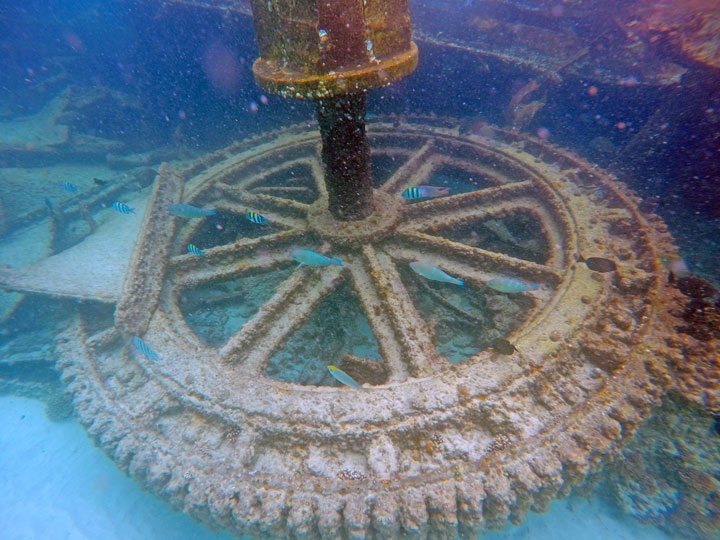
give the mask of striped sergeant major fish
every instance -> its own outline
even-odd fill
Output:
[[[204,254],[203,250],[202,250],[193,244],[188,244],[187,247],[187,251],[192,254],[195,255],[199,256],[203,256]]]
[[[431,280],[434,280],[449,283],[462,286],[464,281],[452,277],[438,268],[427,262],[420,261],[410,262],[411,269],[421,276]]]
[[[449,194],[450,188],[442,188],[434,186],[419,185],[421,186],[416,186],[405,189],[401,194],[403,198],[413,200],[411,199],[430,198]]]
[[[124,214],[134,214],[135,210],[124,203],[115,201],[117,202],[112,202],[112,207],[116,212]]]
[[[167,209],[169,213],[179,217],[187,218],[188,219],[199,218],[216,214],[215,209],[203,209],[184,203],[178,203],[169,205]]]
[[[76,186],[69,182],[66,182],[62,183],[62,188],[66,191],[70,193],[76,193],[78,192],[78,188]]]
[[[301,265],[314,266],[329,266],[333,265],[338,266],[343,266],[341,260],[337,258],[331,258],[305,248],[296,249],[291,252],[291,257]]]
[[[159,358],[158,354],[154,351],[142,340],[139,337],[135,336],[132,338],[132,342],[137,351],[143,354],[144,356],[153,361],[157,361]]]
[[[255,212],[250,211],[252,212],[247,212],[245,215],[246,219],[247,219],[252,222],[258,224],[266,224],[267,222],[266,218],[263,216]]]
[[[503,277],[490,280],[486,283],[488,287],[498,292],[512,294],[520,293],[529,290],[536,289],[540,286],[536,284],[529,284],[510,278]]]
[[[350,376],[340,369],[332,365],[329,365],[328,368],[331,374],[336,380],[345,385],[355,389],[361,389],[361,386]]]

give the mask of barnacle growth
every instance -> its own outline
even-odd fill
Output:
[[[639,213],[636,198],[609,175],[564,150],[511,131],[488,127],[481,136],[460,136],[455,123],[434,117],[378,120],[367,127],[373,159],[385,172],[375,176],[375,212],[363,220],[337,222],[329,213],[316,132],[290,128],[230,146],[177,173],[164,165],[156,180],[121,290],[114,301],[117,305],[114,323],[101,329],[81,314],[60,345],[62,377],[73,397],[76,413],[101,448],[143,485],[198,520],[238,535],[319,538],[453,537],[520,522],[529,510],[541,511],[603,465],[667,389],[683,390],[670,366],[681,366],[693,336],[674,333],[678,322],[667,309],[684,298],[666,279],[657,256],[675,253],[672,240],[659,217]],[[465,289],[493,307],[482,321],[499,318],[508,302],[494,299],[484,282],[500,274],[542,285],[537,291],[512,301],[513,316],[501,323],[519,352],[507,356],[487,347],[497,331],[463,361],[448,359],[447,322],[432,322],[421,315],[424,288],[415,286],[406,264],[425,259],[465,282]],[[314,336],[311,319],[329,297],[345,288],[349,304],[361,311],[377,344],[378,359],[324,350],[291,377],[278,377],[273,360],[286,349],[307,353],[310,344],[293,339],[298,333]],[[261,212],[272,226],[237,238],[222,237],[199,258],[183,252],[186,243],[210,239],[206,221],[179,222],[164,209],[178,200],[214,209],[229,222],[250,210]],[[408,186],[434,182],[437,175],[454,175],[459,186],[448,197],[407,204],[399,195]],[[287,254],[300,245],[343,259],[344,267],[296,268]],[[209,341],[193,331],[204,309],[218,312],[223,305],[238,310]],[[480,336],[485,330],[452,293],[445,294],[441,309]],[[314,376],[333,362],[365,385],[357,391]],[[617,261],[618,272],[599,274],[576,262],[579,256],[601,255]],[[538,234],[533,242],[500,242],[513,223],[527,223]],[[139,335],[160,356],[155,362],[132,350],[131,335]],[[323,327],[341,335],[345,330],[326,320]],[[51,293],[52,284],[23,286]],[[13,288],[11,275],[0,276],[5,287]],[[691,379],[702,387],[700,370]],[[704,395],[718,393],[706,384]]]
[[[620,456],[610,468],[606,485],[622,509],[644,522],[656,524],[670,533],[681,530],[690,537],[710,540],[717,538],[720,532],[720,456],[717,437],[707,437],[713,429],[711,416],[680,397],[667,397],[651,419],[641,427],[633,440],[621,451]]]

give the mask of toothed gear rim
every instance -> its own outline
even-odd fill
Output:
[[[607,173],[546,142],[487,125],[478,135],[461,136],[444,118],[410,118],[398,126],[383,118],[367,126],[374,155],[393,156],[398,166],[378,191],[384,219],[328,229],[322,209],[325,199],[317,131],[290,128],[232,146],[204,158],[178,175],[165,165],[160,171],[145,216],[145,231],[134,252],[113,327],[88,336],[81,308],[77,326],[60,340],[60,366],[81,421],[106,453],[146,488],[203,523],[241,535],[280,538],[452,538],[521,521],[530,509],[541,511],[596,469],[649,411],[670,383],[665,362],[680,351],[666,347],[663,335],[673,331],[665,307],[675,293],[665,285],[656,256],[674,252],[672,241],[660,219],[639,213],[636,198]],[[509,356],[483,351],[462,364],[451,365],[436,353],[429,328],[418,313],[399,275],[399,267],[419,258],[434,262],[470,287],[481,287],[490,276],[508,274],[542,285],[520,327],[510,338],[521,353]],[[350,284],[376,336],[388,382],[358,392],[346,387],[315,387],[284,383],[262,376],[267,360],[312,313],[321,300],[342,283]],[[321,231],[324,253],[343,258],[344,268],[295,269],[267,301],[223,347],[208,348],[189,330],[177,302],[183,291],[250,272],[266,271],[288,263],[288,248]],[[518,212],[532,215],[551,249],[544,265],[454,242],[434,234],[437,230]],[[242,213],[252,208],[285,230],[206,250],[205,256],[177,255],[199,225],[167,216],[166,206],[181,201]],[[397,204],[403,188],[425,183],[437,168],[449,166],[484,178],[491,187],[414,204]],[[308,205],[261,188],[269,176],[300,165],[310,169],[319,201]],[[619,262],[617,273],[597,274],[575,261],[578,254],[606,256]],[[133,351],[129,336],[140,335],[160,356],[156,363]]]

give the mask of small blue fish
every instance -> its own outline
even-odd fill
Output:
[[[529,284],[509,278],[504,277],[493,279],[487,282],[487,286],[498,292],[512,294],[520,293],[532,289],[536,289],[540,286],[536,284]]]
[[[411,187],[404,190],[401,195],[403,198],[408,199],[431,198],[449,194],[450,188],[444,188],[422,185],[420,186]]]
[[[73,184],[68,182],[63,182],[62,186],[64,190],[70,193],[76,193],[78,192],[78,188],[74,185]]]
[[[427,262],[417,261],[410,263],[411,269],[421,276],[433,280],[459,285],[463,286],[463,281],[452,277],[443,271]]]
[[[176,203],[167,207],[168,212],[176,216],[190,219],[195,218],[199,218],[216,214],[215,209],[203,209],[184,203]]]
[[[203,250],[202,250],[193,244],[188,244],[187,247],[188,252],[195,255],[199,256],[203,256],[204,254]]]
[[[330,258],[308,249],[303,248],[301,249],[296,249],[291,252],[291,257],[302,265],[304,264],[308,266],[328,266],[332,265],[339,266],[343,266],[341,260],[337,258]]]
[[[113,202],[111,206],[116,211],[123,214],[134,214],[135,210],[124,203],[120,202]]]
[[[133,344],[137,350],[149,359],[156,362],[159,358],[158,354],[154,351],[142,340],[135,335],[132,339]]]
[[[254,212],[247,212],[245,215],[246,219],[247,219],[252,222],[258,224],[266,224],[267,222],[266,218],[263,216]]]
[[[355,389],[361,389],[361,386],[351,377],[343,371],[336,367],[329,364],[328,369],[331,374],[336,380],[345,385]]]

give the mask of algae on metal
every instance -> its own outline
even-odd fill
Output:
[[[322,211],[327,197],[317,150],[318,134],[296,127],[230,146],[183,170],[185,201],[239,216],[252,208],[283,227],[208,249],[203,258],[176,254],[202,228],[201,221],[159,225],[169,236],[147,235],[136,245],[121,301],[142,309],[147,331],[129,326],[124,318],[99,328],[82,312],[59,344],[62,374],[80,419],[103,449],[144,486],[199,520],[237,534],[339,538],[355,533],[383,537],[405,533],[419,538],[472,533],[521,521],[530,510],[541,511],[605,464],[667,390],[685,392],[676,370],[694,337],[685,334],[668,341],[676,321],[667,308],[683,298],[666,282],[656,257],[674,252],[672,240],[659,218],[637,211],[637,199],[612,177],[564,150],[508,130],[488,127],[481,136],[460,136],[453,121],[418,118],[406,124],[393,119],[371,123],[369,133],[374,156],[394,156],[397,166],[375,191],[388,219],[336,223]],[[401,268],[420,257],[441,266],[481,294],[488,277],[508,273],[543,285],[526,298],[528,310],[519,312],[518,327],[509,337],[520,352],[507,356],[487,349],[454,366],[437,351],[435,328],[422,318],[403,281]],[[278,381],[264,369],[332,292],[349,285],[376,339],[384,370],[375,373],[366,358],[318,358],[368,376],[363,390]],[[345,260],[345,267],[295,269],[227,342],[213,347],[196,337],[186,322],[182,298],[197,288],[221,287],[225,280],[287,268],[291,247],[309,244]],[[549,252],[539,262],[463,243],[446,231],[489,220],[505,220],[520,214],[531,217]],[[429,181],[449,167],[485,181],[482,188],[414,204],[405,204],[399,195],[406,186]],[[302,166],[315,202],[302,202],[265,188],[283,174]],[[600,253],[617,261],[618,273],[598,274],[575,262],[578,255],[592,256]],[[136,353],[128,340],[135,331],[160,355],[156,362]],[[141,268],[163,268],[162,283],[148,282]],[[159,197],[144,214],[144,222],[163,211],[166,201]],[[176,176],[168,171],[157,178],[156,193],[165,191]]]

